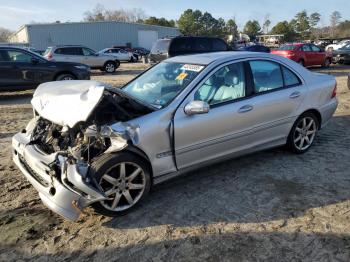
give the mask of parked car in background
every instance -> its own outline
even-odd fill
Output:
[[[136,60],[133,54],[132,53],[120,48],[106,48],[102,50],[97,53],[105,55],[110,55],[114,57],[120,61],[126,61],[133,62]]]
[[[341,42],[335,44],[331,44],[327,46],[326,46],[325,50],[329,52],[331,52],[335,50],[337,50],[349,44],[350,44],[350,40],[344,40],[340,41]]]
[[[319,130],[327,124],[337,107],[335,78],[330,75],[313,73],[288,59],[264,53],[240,52],[218,52],[174,57],[158,64],[145,72],[121,88],[112,88],[103,83],[91,81],[68,81],[64,83],[47,83],[38,87],[31,102],[36,115],[23,131],[15,134],[12,141],[14,161],[24,175],[39,193],[42,200],[50,209],[68,219],[77,220],[81,212],[88,206],[92,206],[98,213],[108,216],[117,216],[129,212],[145,198],[154,185],[203,166],[256,151],[284,145],[297,154],[306,153],[312,146]]]
[[[271,53],[277,55],[285,57],[290,59],[304,66],[313,66],[320,65],[324,67],[329,67],[332,61],[331,53],[323,51],[322,49],[313,44],[296,43],[294,44],[286,44],[280,47],[279,49],[271,51]]]
[[[42,83],[51,81],[68,80],[86,80],[90,79],[90,70],[89,66],[77,63],[67,62],[55,62],[46,60],[45,58],[31,51],[21,48],[1,46],[0,49],[0,90],[5,91],[20,90],[34,88]]]
[[[141,57],[149,55],[150,52],[151,51],[142,47],[135,47],[134,46],[133,51],[141,56]]]
[[[77,45],[64,45],[58,46],[48,47],[44,54],[45,58],[51,61],[74,62],[88,65],[90,67],[93,69],[99,69],[108,73],[113,73],[120,65],[120,61],[116,58],[112,56],[108,55],[102,54],[97,53],[91,49],[83,46]]]
[[[236,50],[239,51],[244,51],[255,52],[259,52],[270,53],[271,52],[270,48],[263,45],[248,45],[250,46],[241,47]]]
[[[350,63],[350,41],[349,43],[341,48],[338,49],[333,51],[332,53],[333,57],[333,62],[335,63],[339,63],[346,64]]]
[[[130,47],[126,46],[113,46],[113,48],[119,48],[124,50],[133,54],[134,60],[135,61],[137,61],[142,57]]]
[[[155,42],[151,50],[149,57],[151,63],[157,63],[167,58],[182,55],[201,53],[215,52],[220,51],[228,51],[232,49],[227,44],[222,38],[208,37],[193,37],[181,36],[179,37],[160,39]]]

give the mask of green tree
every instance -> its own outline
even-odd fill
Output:
[[[238,27],[236,23],[235,19],[229,19],[226,23],[226,30],[225,30],[227,34],[228,35],[232,35],[234,39],[237,39],[239,34],[238,29]]]
[[[284,35],[284,40],[289,42],[295,40],[296,34],[293,28],[293,27],[294,26],[287,22],[289,21],[284,21],[276,24],[271,30],[271,34],[280,34]]]
[[[173,20],[168,20],[164,18],[159,18],[152,16],[143,21],[143,23],[151,25],[155,25],[171,27],[175,27],[175,21]]]
[[[201,23],[202,12],[198,10],[193,11],[192,9],[187,9],[180,17],[178,21],[178,25],[180,30],[182,34],[187,35],[200,35]]]
[[[253,20],[253,21],[250,20],[245,24],[243,32],[249,36],[251,38],[255,38],[261,31],[261,27],[258,21],[257,20]]]
[[[213,17],[210,13],[206,12],[202,13],[201,11],[197,10],[188,9],[181,15],[178,21],[178,25],[180,30],[182,34],[187,35],[196,35],[215,36],[224,37],[226,34],[226,25],[225,20],[221,18],[217,19]]]
[[[294,21],[293,19],[293,24],[295,27],[295,31],[299,34],[302,39],[306,39],[309,35],[310,31],[310,25],[309,18],[307,14],[306,10],[304,10],[296,14]]]
[[[319,13],[315,12],[316,13],[312,13],[310,16],[309,21],[310,26],[313,28],[317,26],[321,18],[321,15]]]

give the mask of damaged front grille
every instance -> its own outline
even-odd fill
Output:
[[[38,182],[43,186],[45,187],[49,187],[49,183],[45,180],[30,167],[24,158],[20,155],[19,154],[19,159],[21,164],[25,167],[26,171]]]

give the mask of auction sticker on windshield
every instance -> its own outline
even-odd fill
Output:
[[[204,67],[205,66],[195,65],[190,64],[186,64],[184,65],[183,65],[181,69],[187,71],[200,72]]]

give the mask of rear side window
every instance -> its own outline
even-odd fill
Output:
[[[283,66],[282,67],[283,75],[286,87],[292,86],[296,86],[301,84],[301,82],[299,78],[290,70]]]
[[[249,62],[253,76],[254,88],[255,93],[260,93],[276,89],[283,87],[283,80],[282,73],[280,67],[281,66],[277,63],[272,62],[268,61],[251,61]]]
[[[170,41],[171,40],[159,40],[157,41],[156,41],[152,48],[151,52],[154,53],[160,52],[165,53],[163,52],[168,52]]]
[[[226,51],[228,50],[228,46],[227,45],[223,40],[214,38],[213,40],[212,38],[212,40],[213,51]]]
[[[82,48],[76,47],[72,47],[68,48],[60,48],[56,49],[55,54],[70,55],[83,55]]]
[[[192,52],[194,48],[194,42],[192,38],[174,38],[170,46],[170,50],[168,51],[175,52],[179,52],[183,53]]]
[[[211,43],[210,39],[206,38],[197,38],[196,41],[195,51],[200,52],[207,52],[211,51],[212,47],[211,49]]]

